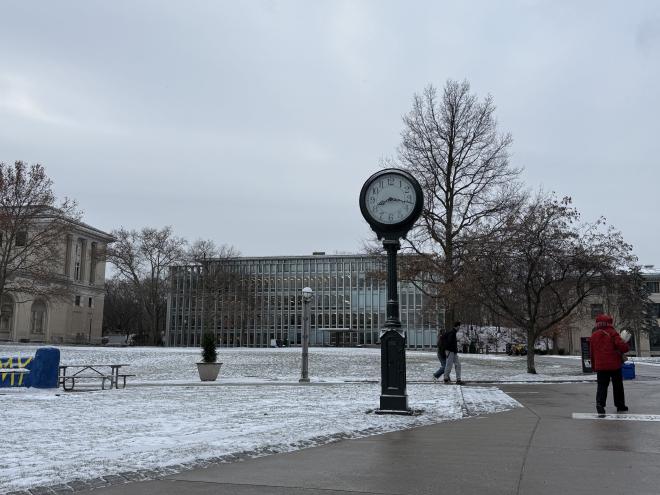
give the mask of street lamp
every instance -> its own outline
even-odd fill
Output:
[[[310,314],[311,310],[310,305],[314,292],[309,286],[302,289],[303,305],[303,316],[302,339],[302,365],[300,383],[309,383],[308,366],[308,356],[310,321]]]

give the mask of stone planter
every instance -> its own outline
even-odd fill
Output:
[[[198,362],[197,365],[199,374],[201,381],[215,381],[219,373],[222,363],[217,362],[211,363]]]

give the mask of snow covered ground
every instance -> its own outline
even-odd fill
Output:
[[[219,359],[224,363],[218,383],[201,387],[195,366],[199,358],[199,349],[61,347],[63,364],[100,363],[126,363],[135,376],[126,389],[64,393],[60,390],[0,389],[0,405],[3,423],[1,438],[5,454],[0,459],[0,493],[121,473],[169,467],[176,471],[236,454],[243,457],[295,450],[343,438],[352,438],[461,418],[470,415],[500,412],[520,405],[495,387],[449,386],[429,383],[438,361],[431,352],[408,352],[407,357],[409,406],[425,411],[417,416],[376,415],[366,412],[378,407],[380,368],[379,349],[310,348],[311,386],[299,386],[300,349],[219,349]],[[464,380],[527,381],[524,358],[503,356],[463,355]],[[536,380],[561,381],[582,379],[579,359],[561,359],[539,356]],[[32,355],[37,347],[1,345],[0,356]]]

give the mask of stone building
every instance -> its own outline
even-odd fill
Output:
[[[25,292],[5,291],[0,306],[0,341],[51,343],[100,343],[103,313],[105,274],[106,263],[104,255],[107,244],[114,240],[111,235],[81,222],[73,222],[69,223],[68,235],[62,241],[59,259],[53,259],[50,271],[58,275],[57,285],[61,295],[39,296]]]
[[[618,303],[615,298],[611,297],[603,290],[591,296],[576,310],[575,315],[566,321],[563,334],[559,339],[559,347],[565,349],[568,354],[580,354],[580,338],[589,337],[594,326],[596,316],[603,313],[613,315],[615,328],[620,331],[624,329],[620,323]],[[643,282],[652,303],[650,316],[655,320],[656,326],[647,333],[642,333],[630,341],[631,348],[631,354],[645,356],[660,356],[660,271],[652,265],[645,265],[642,270]]]

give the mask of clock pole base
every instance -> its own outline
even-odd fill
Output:
[[[375,412],[378,414],[412,414],[412,412],[408,406],[408,399],[407,395],[388,395],[382,394],[380,397],[380,408]]]

